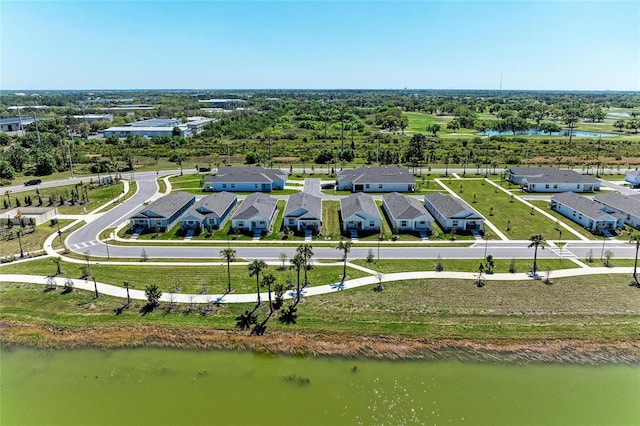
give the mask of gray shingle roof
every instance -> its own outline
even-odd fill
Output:
[[[429,220],[433,220],[432,216],[429,213],[424,206],[418,199],[400,194],[396,192],[383,195],[383,200],[394,219],[401,219],[412,220],[422,216],[427,216]]]
[[[604,204],[592,200],[586,197],[580,196],[572,192],[564,192],[553,196],[550,200],[554,200],[594,220],[599,218],[605,215],[609,215],[618,218],[622,216],[618,213],[608,213],[603,210]]]
[[[594,197],[594,200],[608,206],[610,206],[614,209],[619,210],[625,213],[640,217],[640,199],[627,196],[612,192],[606,192],[608,193],[599,194]]]
[[[484,219],[484,217],[463,200],[456,198],[450,195],[446,195],[441,193],[433,193],[424,196],[425,200],[427,200],[447,219],[453,218],[476,219]]]
[[[240,205],[232,219],[248,219],[257,215],[270,219],[277,205],[277,199],[260,192],[255,192],[246,197],[244,201]]]
[[[362,184],[369,183],[400,183],[415,184],[415,178],[409,170],[396,167],[370,167],[372,168],[360,167],[362,168],[349,169],[338,172],[338,182],[350,182]]]
[[[234,201],[237,199],[237,195],[229,192],[221,192],[216,194],[210,195],[203,198],[196,202],[189,211],[188,214],[198,218],[203,219],[206,217],[215,218],[220,218]]]
[[[294,194],[289,197],[284,213],[284,217],[290,216],[297,211],[301,209],[304,211],[301,215],[297,216],[300,219],[322,219],[322,202],[321,198],[304,192],[300,192]]]
[[[185,205],[195,198],[193,194],[182,192],[178,192],[178,193],[166,195],[144,207],[130,218],[169,218]]]
[[[625,175],[627,175],[635,177],[640,175],[640,170],[631,170],[626,172],[625,171]]]
[[[286,181],[287,173],[277,169],[267,169],[260,167],[238,167],[224,166],[219,168],[217,174],[214,176],[209,176],[205,177],[205,182],[218,182],[225,183],[246,182],[267,183],[277,181]]]
[[[357,193],[340,199],[341,210],[341,214],[343,218],[349,217],[361,211],[365,212],[377,218],[381,219],[377,206],[372,196],[364,193]]]
[[[554,168],[515,167],[508,169],[508,173],[516,176],[525,176],[528,183],[598,183],[597,179],[591,176],[578,173],[572,170],[561,170]]]

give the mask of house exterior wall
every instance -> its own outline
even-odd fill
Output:
[[[289,217],[284,217],[283,221],[284,225],[288,227],[297,231],[301,231],[306,229],[310,229],[315,232],[319,232],[321,228],[321,220],[317,219],[299,219],[295,217]]]
[[[381,226],[381,222],[379,218],[369,216],[363,217],[357,215],[353,215],[343,219],[343,231],[347,231],[349,229],[355,229],[367,231],[375,230],[379,230]]]
[[[363,192],[367,193],[372,192],[413,192],[415,189],[414,185],[406,183],[355,183],[348,181],[337,181],[337,190],[342,190],[354,192]]]
[[[276,208],[273,215],[269,218],[265,218],[257,215],[252,217],[248,219],[232,219],[232,227],[241,230],[245,230],[249,231],[260,230],[266,232],[270,229],[275,215],[277,212]]]
[[[157,227],[165,230],[172,226],[176,220],[186,212],[195,202],[195,197],[192,197],[188,202],[174,212],[170,217],[166,218],[134,218],[130,219],[130,227],[141,227],[147,230]]]
[[[522,185],[527,192],[574,192],[578,193],[583,192],[593,192],[600,189],[600,183],[529,183],[525,177],[521,181]]]
[[[393,227],[399,231],[408,231],[421,230],[432,231],[432,220],[431,220],[425,216],[421,216],[417,218],[413,219],[397,219],[393,216],[388,208],[386,203],[383,201],[382,207],[386,215],[389,219]]]
[[[244,182],[205,182],[204,191],[212,191],[216,192],[227,191],[236,192],[234,191],[249,192],[271,192],[275,187],[275,183],[266,183]],[[282,184],[281,190],[284,186]]]
[[[444,232],[450,232],[453,228],[457,231],[466,231],[470,229],[484,230],[484,220],[480,219],[473,219],[469,220],[462,218],[449,218],[445,217],[425,198],[424,203],[426,208],[433,217]]]
[[[616,220],[615,219],[609,220],[598,220],[587,216],[578,211],[555,200],[550,201],[550,208],[558,212],[564,216],[572,220],[592,232],[597,232],[602,227],[610,229],[614,229],[621,226],[624,219]]]

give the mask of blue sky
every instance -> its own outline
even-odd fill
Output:
[[[26,1],[0,0],[0,89],[38,89],[233,88],[386,89],[498,89],[502,73],[504,89],[593,90],[640,90],[640,1],[447,1],[356,1],[251,1],[105,1]]]

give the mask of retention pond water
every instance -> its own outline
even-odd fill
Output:
[[[601,366],[480,364],[451,361],[379,361],[375,360],[279,356],[240,352],[149,349],[47,351],[5,348],[0,353],[0,425],[176,425],[199,424],[240,425],[445,424],[493,425],[640,425],[640,366],[615,365]]]

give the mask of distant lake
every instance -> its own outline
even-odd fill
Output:
[[[640,425],[640,366],[616,365],[586,366],[582,365],[465,363],[456,361],[391,361],[254,354],[250,352],[169,350],[164,349],[80,350],[42,350],[1,348],[0,415],[3,426],[144,425],[350,425],[450,424],[487,425]]]
[[[525,131],[516,132],[516,135],[537,135],[558,136],[562,136],[569,137],[569,130],[563,130],[559,132],[551,132],[551,134],[532,128]],[[572,133],[573,137],[596,137],[601,136],[603,137],[620,136],[620,135],[612,133],[594,132],[589,131],[573,130]],[[500,132],[492,130],[488,130],[490,131],[476,133],[476,135],[490,136],[499,135],[513,135],[513,132],[509,131]]]

